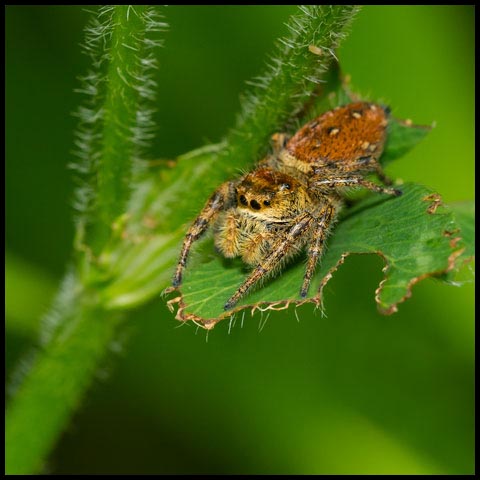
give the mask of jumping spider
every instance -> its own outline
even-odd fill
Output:
[[[186,234],[173,282],[174,287],[179,286],[191,246],[213,222],[216,248],[227,258],[240,256],[244,262],[255,267],[224,307],[225,311],[231,308],[259,281],[281,269],[287,260],[307,246],[308,258],[300,296],[306,297],[316,264],[324,249],[325,241],[344,201],[342,191],[347,187],[363,187],[375,192],[399,196],[401,191],[376,184],[363,177],[374,172],[384,184],[391,185],[391,181],[385,176],[378,161],[383,151],[389,110],[379,105],[365,102],[356,102],[327,112],[302,127],[290,139],[284,134],[273,134],[274,151],[261,161],[255,169],[238,179],[224,183],[214,192]]]

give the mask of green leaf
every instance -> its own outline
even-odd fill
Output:
[[[473,258],[475,254],[475,205],[473,201],[467,201],[463,202],[457,202],[449,205],[454,214],[456,223],[459,229],[458,232],[454,232],[460,237],[465,249],[460,258],[466,260]]]
[[[389,121],[388,130],[388,134],[384,152],[381,158],[382,165],[386,165],[392,161],[404,155],[409,151],[425,137],[432,128],[428,126],[423,126],[413,125],[408,121],[403,121],[393,118]]]
[[[455,285],[460,285],[465,282],[473,281],[474,273],[475,247],[475,205],[473,201],[467,201],[463,202],[458,202],[450,204],[449,206],[453,213],[455,219],[456,229],[448,233],[451,244],[459,248],[459,254],[455,260],[455,268],[445,274],[441,278],[448,283]]]
[[[385,277],[376,293],[376,298],[380,311],[387,314],[395,312],[398,304],[410,296],[412,285],[424,277],[442,274],[452,268],[454,259],[459,249],[451,245],[449,237],[445,233],[455,228],[453,214],[448,210],[439,211],[437,197],[429,188],[412,184],[405,184],[401,188],[404,193],[401,197],[371,196],[361,202],[346,214],[335,229],[328,242],[328,248],[309,290],[313,296],[306,300],[300,299],[299,292],[304,273],[305,263],[303,258],[294,262],[275,278],[242,300],[234,311],[250,308],[273,309],[286,308],[289,304],[311,302],[321,306],[323,287],[348,254],[377,253],[385,259]],[[180,304],[178,318],[195,320],[210,328],[233,312],[225,312],[222,307],[246,277],[245,267],[238,262],[229,262],[214,254],[212,249],[210,255],[199,258],[186,274],[181,290],[182,298],[172,302]]]

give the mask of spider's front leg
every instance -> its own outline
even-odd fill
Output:
[[[224,309],[227,310],[231,308],[262,278],[268,276],[281,262],[287,255],[291,254],[293,249],[301,242],[301,237],[308,235],[314,223],[314,218],[309,212],[304,212],[296,217],[292,222],[293,226],[282,236],[274,243],[270,252],[256,268],[252,271],[248,277],[231,298],[225,304]]]
[[[233,182],[226,182],[219,187],[211,196],[198,216],[190,227],[184,239],[180,256],[172,283],[174,287],[178,287],[182,282],[182,277],[186,264],[187,259],[193,242],[199,239],[209,226],[217,217],[220,212],[231,205],[235,196],[235,186]]]
[[[321,210],[316,220],[316,224],[312,233],[311,242],[309,247],[307,265],[300,293],[301,297],[306,298],[313,274],[318,261],[324,249],[325,241],[329,233],[330,228],[335,218],[338,208],[334,203],[328,202]]]

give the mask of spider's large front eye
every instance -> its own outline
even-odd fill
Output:
[[[255,200],[254,199],[250,201],[250,206],[255,210],[260,210],[261,208],[260,204]]]
[[[246,197],[244,195],[240,195],[239,197],[239,201],[242,205],[247,206],[248,204]]]

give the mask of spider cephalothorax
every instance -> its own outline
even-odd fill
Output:
[[[258,167],[240,178],[223,184],[212,195],[186,235],[173,282],[174,286],[179,286],[192,243],[200,237],[210,225],[214,224],[216,248],[226,257],[241,257],[244,262],[254,267],[249,276],[225,305],[225,309],[231,308],[260,280],[279,270],[288,259],[306,247],[308,258],[304,279],[300,292],[302,297],[306,296],[316,264],[324,248],[325,241],[343,202],[342,190],[348,187],[361,186],[376,192],[397,195],[402,193],[398,190],[382,186],[365,179],[365,175],[374,172],[385,183],[390,183],[383,173],[378,159],[382,153],[386,136],[387,110],[378,105],[365,102],[356,102],[327,112],[305,125],[289,140],[285,134],[274,134],[274,151],[259,163]]]
[[[236,188],[236,197],[239,210],[247,210],[254,214],[263,215],[273,219],[281,219],[307,207],[311,202],[306,189],[300,182],[293,177],[278,170],[265,167],[260,167],[242,178]]]
[[[261,167],[244,176],[235,187],[235,201],[231,208],[227,209],[220,213],[215,226],[215,244],[219,251],[226,257],[233,257],[240,256],[248,264],[255,265],[261,263],[268,254],[276,238],[282,234],[296,216],[310,207],[312,203],[305,186],[293,177],[277,170],[265,167]]]

